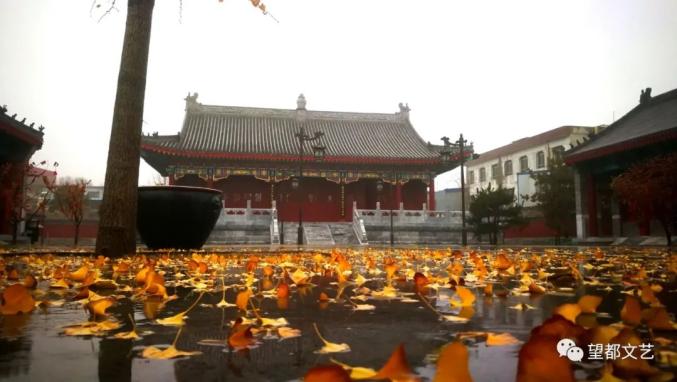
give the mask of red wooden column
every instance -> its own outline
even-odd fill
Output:
[[[340,217],[345,219],[346,214],[345,199],[345,184],[341,180],[340,187],[340,194],[339,201]]]
[[[209,188],[213,188],[214,186],[214,181],[213,176],[209,175],[207,181],[207,187]]]
[[[428,199],[429,203],[428,210],[433,211],[437,210],[436,209],[435,192],[434,184],[434,181],[431,181],[428,188]]]
[[[395,196],[395,200],[396,204],[395,209],[400,209],[400,207],[402,200],[402,186],[399,180],[396,183]]]
[[[168,178],[168,181],[169,185],[175,185],[175,178],[174,174],[170,174]]]
[[[597,213],[597,199],[594,175],[588,174],[586,181],[587,206],[588,220],[588,236],[598,236]]]
[[[275,181],[272,179],[271,178],[270,185],[270,203],[272,209],[273,202],[275,201]]]

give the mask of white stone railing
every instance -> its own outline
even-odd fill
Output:
[[[354,232],[357,238],[360,245],[364,245],[368,244],[367,233],[365,228],[364,221],[360,216],[357,209],[353,207],[353,224],[352,224]]]
[[[280,233],[278,223],[278,217],[277,213],[276,204],[274,200],[271,211],[272,213],[272,218],[270,224],[270,236],[271,244],[280,244]]]
[[[358,218],[360,218],[366,226],[381,226],[390,225],[392,211],[392,217],[393,225],[401,226],[412,225],[419,225],[424,224],[428,226],[451,227],[461,227],[461,211],[432,211],[424,209],[420,210],[406,210],[402,209],[388,210],[380,209],[377,203],[377,209],[370,210],[364,209],[355,209]]]
[[[223,208],[223,209],[215,226],[224,226],[229,224],[246,225],[259,225],[270,226],[272,218],[276,218],[276,209],[274,208],[267,209],[257,208],[251,208],[251,201],[247,200],[247,207],[243,208]]]

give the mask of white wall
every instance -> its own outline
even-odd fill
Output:
[[[528,157],[528,168],[532,171],[539,171],[546,170],[548,162],[552,156],[552,149],[558,146],[563,146],[565,150],[569,149],[569,145],[572,144],[586,136],[590,130],[589,128],[574,128],[571,134],[565,138],[548,142],[511,153],[502,157],[491,160],[485,162],[481,162],[481,157],[466,168],[466,183],[470,180],[469,174],[472,170],[474,173],[474,180],[473,184],[467,183],[470,195],[476,194],[479,188],[486,188],[490,183],[494,189],[498,187],[498,181],[500,180],[504,188],[513,188],[518,202],[524,202],[524,206],[532,206],[536,204],[531,201],[527,202],[522,199],[521,195],[532,195],[535,191],[535,183],[528,173],[520,173],[520,166],[519,159],[524,156]],[[537,168],[537,152],[544,151],[546,160],[543,168]],[[513,171],[511,175],[503,175],[503,166],[508,159],[512,161]],[[494,163],[499,165],[499,176],[496,180],[491,178],[491,168]],[[486,178],[484,182],[479,181],[479,176],[480,168],[484,168],[486,173]]]

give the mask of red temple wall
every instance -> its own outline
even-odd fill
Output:
[[[273,183],[271,191],[271,183],[249,176],[231,176],[214,182],[213,187],[219,189],[223,192],[224,204],[226,208],[245,208],[249,199],[253,208],[271,208],[271,195],[275,198],[279,216],[283,221],[297,221],[299,217],[299,208],[303,205],[303,219],[307,221],[352,221],[353,202],[360,209],[374,209],[380,200],[382,209],[398,209],[396,186],[385,182],[379,194],[376,179],[362,179],[344,185],[343,216],[341,212],[341,185],[322,178],[303,177],[300,192],[292,188],[290,180]],[[428,197],[426,184],[419,180],[412,180],[401,186],[401,197],[405,209],[420,210]],[[176,180],[177,185],[206,187],[208,182],[191,173]]]
[[[402,186],[402,199],[404,206],[404,210],[418,210],[422,209],[423,203],[426,203],[427,199],[427,188],[426,184],[419,180],[411,180]]]
[[[225,208],[245,208],[247,205],[247,200],[251,200],[251,208],[271,208],[271,188],[270,183],[250,176],[228,176],[230,177],[215,182],[213,187],[222,190]]]
[[[275,188],[275,194],[279,217],[285,221],[294,221],[298,220],[300,203],[303,202],[303,219],[309,221],[335,221],[342,220],[340,204],[340,185],[322,178],[303,178],[301,186],[302,193],[292,189],[290,180],[276,183]]]

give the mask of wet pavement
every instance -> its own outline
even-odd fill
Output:
[[[585,265],[601,263],[588,252],[575,263],[586,282],[576,282],[567,278],[551,283],[546,294],[510,293],[504,297],[496,296],[519,286],[519,277],[488,276],[487,282],[495,284],[494,297],[485,297],[480,287],[472,288],[472,282],[467,282],[477,297],[470,312],[461,313],[450,306],[448,299],[455,292],[448,285],[423,291],[439,312],[465,316],[469,321],[460,323],[441,321],[438,315],[420,301],[410,274],[416,271],[449,279],[446,269],[455,262],[447,252],[434,256],[425,251],[403,250],[393,253],[376,250],[368,252],[355,251],[346,255],[352,270],[349,281],[359,274],[369,279],[361,287],[380,292],[388,283],[382,259],[392,258],[402,265],[390,284],[397,290],[397,298],[377,298],[353,284],[346,284],[340,295],[335,272],[331,272],[329,251],[323,251],[323,260],[318,264],[317,252],[283,255],[284,262],[270,265],[276,271],[269,279],[263,276],[263,265],[280,254],[255,252],[261,260],[254,270],[256,280],[251,285],[255,293],[273,289],[284,275],[284,268],[290,274],[298,267],[308,271],[310,286],[292,286],[286,306],[273,295],[257,293],[251,298],[263,318],[286,318],[289,327],[301,330],[301,337],[278,339],[270,328],[256,335],[258,345],[244,350],[232,351],[226,345],[232,321],[242,315],[236,306],[216,307],[222,297],[222,278],[226,284],[225,301],[234,304],[239,286],[245,285],[248,254],[225,254],[220,262],[213,256],[211,264],[205,252],[198,255],[210,267],[207,272],[190,282],[189,255],[171,254],[168,261],[157,261],[156,270],[163,271],[168,293],[179,298],[161,304],[133,296],[136,292],[120,290],[125,284],[138,289],[134,277],[143,259],[131,260],[132,270],[118,277],[118,290],[91,288],[101,295],[117,295],[116,303],[106,311],[122,325],[103,336],[65,336],[64,326],[89,320],[89,315],[80,302],[72,301],[77,285],[67,289],[50,289],[51,279],[41,280],[38,286],[40,300],[66,300],[63,305],[36,309],[30,314],[0,317],[0,380],[31,381],[152,381],[280,381],[299,380],[314,365],[330,363],[330,357],[348,365],[380,368],[398,344],[403,343],[411,369],[425,381],[434,377],[436,354],[442,346],[456,339],[460,332],[477,331],[500,333],[508,332],[521,341],[528,341],[530,330],[550,317],[554,308],[563,303],[575,302],[585,294],[604,296],[596,321],[602,325],[618,322],[625,297],[622,277],[643,266],[648,272],[647,281],[664,286],[658,297],[675,320],[674,275],[667,275],[667,257],[658,251],[646,250],[607,254],[603,262],[612,264],[602,271],[591,269]],[[475,381],[513,381],[517,372],[517,354],[521,345],[489,347],[482,341],[466,340],[470,356],[469,367]],[[160,325],[154,320],[172,316],[185,310],[199,297],[201,281],[205,291],[198,305],[189,312],[176,346],[179,350],[200,351],[199,355],[166,360],[148,360],[140,355],[145,346],[170,345],[177,334],[178,327]],[[313,330],[314,322],[328,341],[349,344],[351,352],[325,355],[315,353],[323,344]],[[34,258],[5,256],[4,263],[27,273],[49,267],[50,262],[36,267]],[[575,250],[561,250],[544,269],[557,274],[574,256]],[[51,261],[75,271],[86,256],[60,256]],[[137,340],[114,339],[113,334],[131,330],[129,315],[133,316],[141,338]],[[575,366],[575,374],[578,380],[599,377],[598,367]],[[101,266],[103,278],[112,278],[111,263]],[[355,311],[354,303],[374,305],[374,310]],[[470,270],[467,253],[461,261],[467,275]],[[535,309],[517,310],[523,302]],[[528,255],[542,256],[542,250],[533,250]],[[376,259],[374,268],[369,267],[368,258]],[[321,292],[332,300],[322,303]],[[365,300],[347,300],[365,294]],[[148,255],[150,259],[158,260],[160,255]],[[176,281],[177,271],[185,275]],[[668,332],[665,336],[674,340],[674,334]]]

